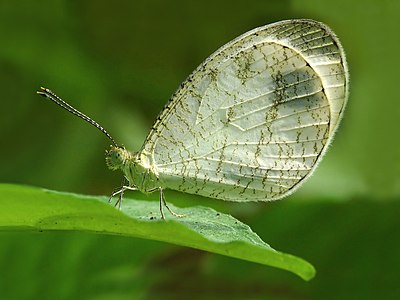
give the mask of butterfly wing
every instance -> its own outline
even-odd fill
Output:
[[[348,73],[344,52],[338,40],[329,28],[322,24],[311,20],[288,20],[257,28],[240,36],[219,49],[197,68],[179,88],[156,121],[141,151],[146,155],[164,187],[214,198],[236,201],[271,200],[280,198],[291,192],[312,173],[325,151],[338,125],[347,99]]]

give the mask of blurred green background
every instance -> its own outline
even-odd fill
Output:
[[[268,1],[114,1],[0,1],[0,83],[2,92],[0,116],[1,156],[0,182],[28,184],[56,190],[99,195],[108,194],[121,183],[121,174],[108,171],[104,162],[104,151],[111,143],[96,130],[35,94],[40,86],[48,87],[103,125],[117,141],[133,151],[139,149],[158,113],[181,82],[210,54],[225,43],[250,29],[276,21],[293,18],[312,18],[328,24],[340,38],[347,54],[351,78],[350,97],[343,121],[330,150],[313,177],[296,193],[287,199],[275,203],[235,204],[167,192],[167,200],[178,205],[210,205],[230,213],[249,224],[263,239],[277,249],[303,257],[313,263],[317,270],[317,278],[307,283],[284,271],[203,252],[145,240],[68,232],[44,233],[0,232],[0,299],[184,299],[190,297],[194,299],[400,299],[400,232],[400,146],[399,137],[400,104],[398,90],[400,39],[400,1],[390,1],[319,1],[282,0]],[[147,199],[143,194],[134,197]]]

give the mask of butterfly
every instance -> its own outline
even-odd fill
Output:
[[[161,216],[164,220],[163,204],[175,215],[168,207],[163,194],[163,189],[171,189],[212,198],[233,201],[268,201],[283,198],[297,189],[313,172],[327,150],[342,117],[348,96],[349,74],[344,51],[336,35],[324,24],[316,21],[299,19],[283,21],[260,27],[243,34],[220,48],[204,61],[179,87],[156,120],[141,149],[136,152],[131,152],[116,143],[103,127],[64,101],[49,89],[42,88],[38,93],[100,129],[114,143],[106,153],[106,164],[112,170],[121,170],[128,183],[113,193],[112,197],[118,195],[120,204],[125,190],[138,190],[145,193],[159,191]]]

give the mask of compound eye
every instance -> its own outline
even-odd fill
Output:
[[[115,152],[114,152],[112,156],[112,159],[114,163],[118,163],[120,160],[120,154]]]

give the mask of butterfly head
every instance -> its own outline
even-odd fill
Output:
[[[126,165],[128,161],[132,160],[133,156],[132,153],[127,150],[123,147],[119,146],[110,146],[110,150],[106,150],[106,163],[109,169],[114,170],[122,169]]]

